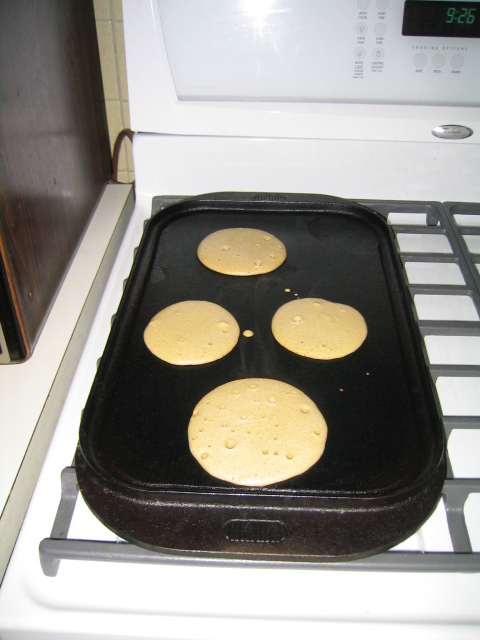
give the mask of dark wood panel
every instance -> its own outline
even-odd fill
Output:
[[[2,256],[14,303],[28,348],[33,345],[106,182],[111,174],[111,159],[93,7],[93,2],[84,0],[0,0],[0,225]]]

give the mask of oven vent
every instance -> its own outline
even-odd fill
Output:
[[[228,521],[224,527],[226,539],[231,542],[254,543],[280,543],[284,541],[286,532],[285,526],[281,521],[261,520],[243,520],[238,519]]]

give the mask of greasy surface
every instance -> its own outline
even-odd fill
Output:
[[[237,276],[249,276],[267,273],[276,270],[286,259],[286,249],[283,242],[269,233],[261,230],[248,228],[230,228],[217,231],[204,238],[198,247],[197,254],[200,261],[208,268],[223,274]]]
[[[443,433],[408,296],[390,230],[383,219],[361,206],[317,196],[281,195],[271,202],[256,194],[216,194],[185,201],[162,212],[150,221],[139,250],[82,419],[77,466],[78,483],[89,506],[118,536],[154,548],[191,550],[252,557],[357,557],[395,545],[417,529],[437,503],[445,473]],[[188,441],[188,425],[197,404],[214,388],[245,378],[271,378],[301,390],[320,409],[328,426],[328,440],[322,457],[302,474],[264,486],[241,486],[213,477],[192,456]],[[211,300],[233,313],[242,331],[250,329],[252,337],[240,336],[236,347],[222,359],[200,366],[174,366],[150,355],[142,337],[147,323],[163,307],[188,299]],[[349,305],[363,314],[369,334],[361,348],[345,357],[327,361],[301,357],[282,347],[272,335],[271,324],[275,311],[294,298],[316,297]],[[260,228],[283,240],[289,257],[275,272],[246,278],[224,275],[204,267],[197,258],[197,247],[208,234],[229,227]]]
[[[347,305],[327,301],[320,298],[303,298],[288,302],[277,310],[272,320],[272,332],[276,339],[282,346],[299,355],[317,359],[329,360],[346,356],[357,350],[363,343],[367,336],[367,328],[364,318],[358,311]]]
[[[238,485],[263,486],[291,478],[305,471],[318,461],[324,450],[327,433],[327,426],[321,413],[312,401],[300,390],[277,380],[261,378],[249,378],[230,382],[216,388],[202,398],[193,411],[188,428],[188,435],[190,450],[201,466],[213,476]]]
[[[182,491],[197,495],[232,494],[232,485],[208,474],[190,454],[187,430],[194,408],[205,395],[218,386],[242,378],[272,378],[292,385],[307,395],[321,411],[329,428],[327,446],[319,462],[300,475],[262,488],[243,487],[241,492],[295,496],[343,496],[377,501],[378,497],[406,490],[436,469],[443,445],[442,433],[410,307],[411,302],[402,288],[387,226],[371,212],[353,205],[285,209],[248,203],[234,208],[212,202],[200,209],[194,200],[171,208],[150,220],[83,415],[80,436],[82,452],[102,476],[113,483],[161,492]],[[237,346],[223,358],[201,366],[175,366],[150,355],[143,338],[144,329],[159,309],[190,299],[210,300],[230,311],[243,331],[249,329],[255,334],[248,338],[240,334]],[[344,358],[327,361],[301,357],[280,346],[271,332],[272,315],[284,304],[297,295],[344,303],[358,310],[365,319],[369,334],[361,348]],[[205,269],[196,256],[198,244],[211,232],[229,227],[261,228],[284,241],[289,258],[274,272],[256,277],[236,278]]]
[[[197,365],[212,362],[223,357],[233,349],[237,343],[240,331],[238,324],[233,316],[226,309],[212,302],[197,300],[181,301],[165,308],[155,315],[146,327],[144,334],[145,343],[151,352],[159,358],[169,363],[179,365]]]

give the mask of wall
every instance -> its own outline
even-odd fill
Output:
[[[121,0],[94,0],[95,15],[105,98],[110,141],[112,151],[117,134],[123,129],[130,127],[128,95],[125,54],[122,6]],[[132,182],[134,178],[134,169],[130,143],[127,139],[122,146],[118,167],[118,181],[123,182]]]

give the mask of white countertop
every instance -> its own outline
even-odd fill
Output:
[[[20,528],[63,404],[116,254],[133,209],[134,199],[131,185],[107,185],[64,280],[30,359],[22,364],[0,365],[0,581],[3,575]]]

